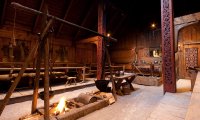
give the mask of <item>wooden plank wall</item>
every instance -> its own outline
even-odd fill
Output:
[[[128,33],[120,38],[118,42],[113,42],[110,46],[110,51],[112,63],[122,64],[126,64],[127,68],[131,69],[130,65],[136,58],[135,52],[137,52],[138,60],[144,60],[148,62],[157,61],[161,60],[161,58],[154,58],[149,56],[149,48],[159,48],[161,43],[161,34],[159,29],[155,31],[145,31],[141,32],[135,31]],[[96,63],[96,46],[93,44],[88,44],[72,45],[70,38],[51,38],[48,39],[52,39],[53,43],[53,58],[57,62],[68,62],[85,64],[92,63]],[[177,69],[179,78],[187,78],[188,76],[185,65],[185,48],[198,48],[198,65],[200,65],[200,44],[197,42],[200,42],[200,23],[191,25],[181,30],[178,38],[180,49],[176,54]],[[0,62],[9,62],[8,51],[9,41],[13,38],[13,34],[12,27],[6,26],[0,28]],[[17,29],[15,32],[15,37],[17,41],[25,41],[25,47],[30,49],[35,43],[38,38],[38,36],[30,32]],[[15,49],[14,54],[19,57],[21,55],[16,53],[20,51],[19,47]],[[24,60],[16,57],[15,62],[22,62]]]
[[[96,63],[96,52],[97,54],[96,49],[96,45],[94,44],[88,43],[90,44],[77,44],[76,49],[76,57],[75,59],[77,60],[74,60],[78,63],[85,64]]]
[[[138,56],[138,60],[143,60],[148,62],[157,61],[161,61],[161,58],[158,58],[150,57],[149,52],[150,48],[161,48],[161,34],[160,30],[155,30],[157,31],[152,32],[154,31],[135,32],[131,32],[124,37],[120,38],[119,42],[115,43],[113,43],[110,49],[111,51],[111,55],[112,61],[113,63],[117,63],[128,64],[129,68],[131,68],[130,65],[135,59],[136,56],[134,51],[132,50],[137,47],[136,51],[138,52],[137,58]],[[176,54],[175,52],[176,58],[176,67],[177,77],[180,78],[189,78],[188,71],[186,70],[185,61],[185,48],[198,48],[198,66],[200,66],[200,23],[196,23],[198,24],[191,25],[182,29],[179,34],[178,40],[179,48],[180,49]]]
[[[77,63],[75,62],[82,63],[92,63],[96,62],[96,46],[92,44],[84,45],[78,45],[76,46],[72,44],[72,42],[71,38],[55,38],[53,35],[48,37],[48,38],[52,44],[50,45],[52,60],[56,62],[64,62]],[[32,47],[38,39],[38,35],[34,34],[31,32],[18,29],[16,29],[15,32],[15,38],[18,46],[14,47],[14,61],[17,62],[23,62],[24,60],[25,59],[21,59],[21,50],[19,44],[20,42],[21,43],[25,44],[24,48],[23,46],[24,52],[26,48],[26,57],[28,53]],[[0,60],[1,66],[3,62],[10,62],[9,57],[9,43],[12,38],[13,40],[13,28],[9,26],[5,26],[0,28]]]
[[[179,34],[179,39],[177,40],[179,40],[178,44],[180,45],[179,48],[179,50],[177,54],[179,55],[179,62],[178,66],[179,74],[180,78],[189,78],[188,71],[186,70],[185,59],[185,48],[198,48],[198,66],[200,66],[200,23],[196,23],[198,24],[191,25],[182,29]]]
[[[121,63],[126,65],[126,69],[131,69],[131,66],[130,66],[136,59],[136,51],[137,53],[137,57],[139,61],[142,60],[146,61],[148,63],[155,61],[155,60],[160,61],[161,59],[162,58],[158,58],[150,57],[149,51],[150,53],[150,48],[160,48],[161,42],[161,33],[159,29],[156,30],[152,30],[140,32],[139,31],[135,31],[131,32],[124,37],[125,38],[120,38],[120,39],[117,43],[113,43],[110,49],[111,51],[111,59],[113,63]]]

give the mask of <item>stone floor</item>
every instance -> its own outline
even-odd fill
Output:
[[[190,99],[191,95],[190,86],[190,81],[181,79],[177,83],[177,93],[169,93],[163,94],[163,86],[146,86],[134,84],[133,85],[135,89],[130,95],[121,96],[117,96],[119,100],[113,104],[89,114],[79,119],[80,120],[184,120]],[[31,100],[27,100],[19,103],[11,104],[7,105],[4,110],[1,116],[0,115],[0,120],[17,120],[21,117],[30,114],[31,108]],[[54,96],[50,101],[50,103],[57,102],[60,97],[65,96],[67,99],[77,97],[81,93],[89,92],[98,89],[92,85],[95,81],[88,81],[90,82],[83,83],[79,86],[85,85],[89,85],[88,86],[78,89],[65,90]],[[52,89],[67,89],[68,86],[60,85],[62,86],[56,86]],[[31,94],[31,91],[25,91],[22,93],[17,92],[13,94]],[[38,107],[43,106],[43,101],[40,99],[38,99]],[[5,95],[1,94],[0,99],[2,99]]]
[[[112,120],[184,120],[189,103],[191,95],[190,88],[190,81],[188,80],[179,80],[177,83],[177,93],[167,93],[163,96],[163,86],[156,87],[154,86],[145,86],[133,84],[136,90],[135,91],[130,94],[132,95],[122,96],[118,97],[118,101],[112,105],[110,105],[110,106],[94,112],[84,117],[80,118],[80,120]]]

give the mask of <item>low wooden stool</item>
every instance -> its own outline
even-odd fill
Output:
[[[76,86],[76,78],[78,77],[67,77],[67,81],[65,85],[69,84],[70,86],[72,82],[74,82]]]

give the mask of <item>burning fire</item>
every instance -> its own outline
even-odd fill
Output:
[[[56,108],[55,114],[56,113],[61,113],[66,111],[70,109],[69,108],[68,109],[66,105],[66,101],[65,97],[62,97],[59,102]]]

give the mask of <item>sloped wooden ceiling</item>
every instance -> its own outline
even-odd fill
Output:
[[[42,20],[42,16],[36,15],[31,13],[16,9],[12,6],[11,7],[11,2],[16,2],[24,6],[26,6],[35,9],[39,11],[44,11],[44,6],[47,5],[48,7],[48,13],[59,18],[63,19],[81,26],[88,28],[92,30],[97,31],[97,8],[98,0],[43,0],[1,0],[0,18],[1,22],[0,21],[0,26],[13,26],[15,19],[15,28],[18,29],[32,32],[33,33],[37,33],[41,32]],[[56,37],[65,38],[69,38],[73,40],[77,40],[93,36],[91,33],[75,27],[65,24],[59,23],[61,22],[56,21],[53,26],[54,33]],[[109,17],[108,16],[107,25],[108,31],[113,31],[116,33],[119,29],[121,25],[126,17],[125,13],[119,9],[115,7],[109,2],[108,4],[108,8],[107,13]]]
[[[0,0],[0,26],[13,26],[14,21],[15,9],[9,4],[12,2],[16,2],[28,7],[41,11],[44,11],[44,6],[47,5],[49,14],[79,25],[97,31],[97,8],[98,0]],[[131,28],[136,27],[142,29],[149,26],[150,23],[155,22],[159,25],[160,23],[160,0],[147,1],[119,0],[108,0],[107,19],[107,31],[111,33],[113,37],[117,38],[122,34],[128,32]],[[19,29],[29,31],[33,33],[37,33],[41,31],[41,27],[42,23],[41,16],[35,15],[28,12],[21,11],[16,9],[16,29]],[[73,40],[85,39],[85,38],[93,36],[91,33],[69,25],[63,24],[59,22],[55,22],[53,26],[55,36],[62,38],[69,38]],[[200,7],[199,0],[191,0],[193,1],[185,0],[180,1],[176,0],[174,2],[174,13],[175,17],[184,16],[182,15],[200,12]]]

